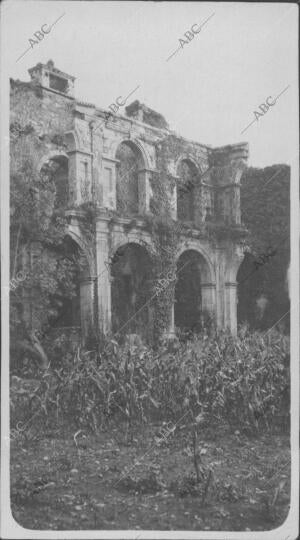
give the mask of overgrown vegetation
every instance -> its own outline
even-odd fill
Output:
[[[114,437],[119,447],[126,445],[130,452],[138,441],[139,451],[143,444],[135,438],[138,431],[141,436],[149,429],[162,429],[166,437],[155,441],[155,450],[162,457],[171,440],[184,446],[182,475],[174,468],[169,483],[157,463],[151,463],[142,476],[138,468],[131,472],[132,462],[114,482],[129,495],[172,492],[179,499],[192,495],[199,498],[201,508],[211,498],[212,503],[242,500],[241,490],[231,478],[232,471],[216,474],[212,455],[206,456],[205,430],[214,429],[219,436],[224,427],[235,437],[256,435],[257,442],[263,433],[289,431],[290,394],[289,339],[273,329],[264,335],[241,327],[238,338],[217,329],[208,314],[202,312],[204,323],[172,342],[157,339],[168,326],[175,283],[170,277],[176,273],[175,253],[180,229],[173,219],[170,198],[173,180],[164,167],[166,149],[161,149],[159,173],[152,178],[152,216],[142,216],[154,242],[155,252],[150,253],[153,265],[153,293],[157,289],[161,277],[169,276],[169,282],[152,301],[155,309],[154,348],[126,343],[122,345],[103,336],[93,336],[86,342],[92,350],[78,348],[70,352],[68,342],[61,330],[56,338],[45,336],[52,320],[56,319],[66,294],[70,299],[75,295],[74,262],[68,255],[64,241],[66,226],[65,212],[56,205],[55,167],[39,177],[34,173],[35,167],[30,155],[23,161],[19,171],[12,171],[11,192],[12,207],[11,240],[12,277],[19,270],[26,272],[26,279],[20,282],[11,299],[11,440],[17,442],[11,449],[19,448],[22,461],[27,448],[33,448],[42,441],[48,447],[62,437],[72,449],[66,458],[63,447],[59,460],[53,458],[53,468],[60,476],[65,469],[73,475],[84,474],[81,453],[90,450],[87,442],[100,436],[100,454],[105,437]],[[258,177],[250,175],[247,195],[244,202],[244,220],[252,232],[250,247],[254,254],[273,246],[269,239],[283,241],[288,225],[283,209],[274,236],[264,228],[267,198],[255,217],[252,206],[261,196],[257,184]],[[52,476],[32,481],[33,465],[25,480],[19,478],[12,489],[13,501],[22,504],[54,484]],[[85,203],[77,209],[82,211],[81,227],[84,237],[92,247],[95,230],[96,207],[93,203]],[[273,280],[264,266],[264,281],[271,290],[279,289],[285,267],[282,263]],[[271,498],[266,500],[267,512],[276,515],[275,505],[282,489],[282,480]],[[28,294],[36,310],[28,318]],[[98,462],[95,455],[88,465],[94,474]],[[42,328],[41,336],[31,331],[29,323]],[[77,252],[77,270],[84,272],[85,268]],[[285,247],[283,260],[288,261],[289,247]],[[281,187],[274,190],[279,205]],[[120,215],[117,211],[110,211],[111,218]],[[79,478],[76,491],[84,484]],[[16,137],[24,137],[16,128]],[[127,230],[136,223],[134,217]],[[109,447],[110,456],[116,451]],[[283,203],[287,204],[287,190]],[[169,460],[174,448],[165,459]]]
[[[249,333],[245,327],[236,338],[225,332],[201,335],[185,343],[174,343],[171,350],[163,346],[156,352],[145,347],[121,347],[113,340],[102,354],[80,351],[73,357],[62,358],[61,367],[44,373],[38,384],[28,390],[17,384],[19,379],[15,376],[12,388],[12,428],[16,428],[35,418],[34,426],[39,426],[36,415],[45,429],[65,429],[68,425],[73,431],[81,429],[97,432],[117,421],[123,424],[128,438],[133,425],[155,420],[176,422],[190,410],[194,425],[200,417],[202,423],[225,423],[233,427],[238,427],[248,433],[256,432],[260,429],[271,430],[277,427],[288,428],[289,416],[289,340],[273,330],[264,336],[258,333]]]
[[[251,168],[246,169],[241,180],[241,206],[242,220],[250,234],[247,240],[249,253],[242,266],[237,279],[240,283],[239,292],[240,306],[239,304],[241,322],[247,320],[252,328],[267,329],[277,322],[289,309],[289,301],[287,281],[287,271],[290,261],[290,167],[284,164],[271,166],[263,169]],[[262,318],[256,308],[256,300],[263,295],[267,298],[267,305]],[[274,254],[266,263],[257,268],[255,262],[272,250]],[[289,316],[284,319],[285,331],[289,332]]]
[[[148,227],[153,239],[156,251],[154,262],[156,269],[156,280],[153,284],[153,290],[154,292],[159,284],[159,279],[167,275],[175,277],[176,271],[175,253],[178,242],[178,238],[172,217],[172,210],[168,191],[169,183],[168,185],[169,176],[163,168],[160,172],[153,176],[152,183],[153,197],[151,200],[151,208],[153,215],[148,218]],[[163,330],[167,329],[170,319],[171,308],[174,296],[175,281],[170,281],[168,285],[155,298],[153,302],[155,313],[154,335],[156,339],[161,335]]]
[[[11,148],[12,153],[10,187],[11,216],[10,225],[10,242],[11,280],[20,271],[26,274],[27,278],[19,283],[17,290],[11,291],[10,304],[11,358],[13,365],[17,364],[21,366],[25,359],[32,358],[40,365],[46,366],[48,362],[47,355],[36,332],[59,316],[65,298],[72,299],[76,293],[75,277],[77,266],[68,250],[64,240],[66,227],[65,208],[61,207],[57,193],[58,187],[55,181],[55,173],[60,164],[56,163],[46,164],[38,175],[36,164],[40,149],[37,134],[31,129],[25,137],[22,131],[13,131],[12,136],[16,139]]]

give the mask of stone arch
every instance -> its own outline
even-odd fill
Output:
[[[177,260],[177,280],[175,286],[175,303],[174,314],[175,326],[186,332],[199,332],[207,321],[208,318],[215,314],[215,286],[212,282],[212,276],[210,267],[206,259],[200,251],[195,249],[184,249],[181,253]]]
[[[201,246],[199,244],[196,240],[187,240],[182,243],[179,247],[176,253],[176,261],[178,261],[180,256],[186,251],[189,250],[196,251],[202,257],[205,264],[204,266],[205,270],[205,282],[214,284],[216,279],[215,270],[214,266],[206,250]]]
[[[143,182],[144,178],[146,162],[145,154],[140,145],[136,141],[126,140],[122,140],[119,144],[116,150],[116,208],[118,212],[126,216],[137,215],[141,209],[144,196]]]
[[[86,266],[85,275],[91,277],[95,277],[96,275],[95,263],[94,258],[87,248],[85,243],[83,239],[73,230],[72,231],[72,226],[69,226],[68,230],[65,235],[65,238],[69,238],[77,245],[79,250],[80,250],[81,258],[86,260]]]
[[[110,259],[111,289],[111,300],[112,330],[114,335],[120,339],[129,334],[138,334],[146,341],[150,340],[152,335],[153,307],[150,302],[153,273],[153,267],[150,255],[146,248],[139,243],[135,242],[124,243],[114,250],[114,254]]]
[[[40,172],[43,166],[49,161],[61,158],[62,157],[67,159],[68,160],[69,159],[68,155],[65,151],[57,149],[49,152],[40,159],[37,166],[38,170],[38,172]]]
[[[179,166],[182,161],[186,161],[190,162],[195,169],[200,173],[202,173],[204,169],[197,161],[193,155],[189,153],[182,153],[178,158],[175,163],[174,170],[175,175],[177,175]]]
[[[194,331],[199,331],[203,325],[207,321],[207,317],[215,318],[217,316],[216,299],[216,274],[214,265],[205,249],[195,240],[190,240],[182,243],[176,253],[177,274],[181,274],[175,286],[174,309],[174,322],[177,327],[183,327],[191,316],[190,323],[186,329]],[[187,290],[192,282],[195,289],[191,296],[194,305],[192,309],[188,310],[183,300],[186,293],[192,293]],[[189,255],[196,259],[196,263],[195,268],[191,268],[190,275],[187,271],[190,266],[184,266]],[[180,314],[180,309],[185,312]]]
[[[144,248],[148,251],[149,257],[153,254],[157,254],[157,249],[152,239],[150,238],[143,238],[135,233],[131,232],[127,234],[122,235],[122,239],[118,238],[117,242],[113,242],[111,253],[111,257],[113,257],[119,248],[127,244],[135,244],[140,246]]]
[[[140,140],[135,138],[132,139],[124,138],[114,142],[111,146],[112,154],[112,158],[117,159],[116,155],[118,148],[121,144],[127,144],[139,155],[140,159],[140,170],[145,169],[150,169],[150,157],[144,146]]]
[[[64,141],[67,147],[67,151],[70,152],[78,151],[80,147],[80,140],[78,132],[75,130],[71,130],[73,131],[66,132],[64,135]]]
[[[237,275],[239,271],[240,267],[244,260],[245,256],[247,253],[246,248],[239,247],[235,248],[237,249],[229,251],[227,254],[225,262],[225,281],[235,283],[237,282]]]

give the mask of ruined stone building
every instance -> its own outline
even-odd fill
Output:
[[[244,143],[215,148],[185,139],[169,129],[164,117],[136,100],[109,117],[107,111],[93,104],[80,101],[74,97],[74,77],[59,70],[50,62],[29,69],[31,82],[11,81],[11,124],[16,124],[25,132],[29,125],[27,140],[32,146],[36,171],[42,174],[46,167],[52,167],[56,178],[56,195],[64,205],[68,223],[66,235],[82,259],[78,291],[78,302],[72,305],[84,337],[92,327],[105,334],[122,328],[127,333],[137,333],[147,337],[156,318],[152,300],[154,277],[153,267],[155,256],[161,257],[157,250],[157,228],[151,228],[151,220],[162,221],[169,211],[176,242],[172,245],[176,279],[174,284],[171,302],[165,306],[167,313],[167,324],[163,331],[172,334],[176,328],[197,328],[205,313],[212,316],[219,327],[228,327],[234,333],[237,325],[237,273],[243,257],[243,240],[246,232],[241,224],[240,205],[240,179],[248,157],[248,145]],[[89,202],[94,209],[94,227],[87,232],[81,224]],[[22,158],[18,140],[12,142],[13,167],[18,167]],[[167,279],[169,268],[160,267],[160,278]],[[156,205],[161,193],[163,201]]]

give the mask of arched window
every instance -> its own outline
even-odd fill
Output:
[[[177,173],[179,177],[177,188],[177,219],[182,221],[186,221],[193,222],[195,215],[194,211],[195,205],[195,188],[197,173],[197,169],[191,162],[187,160],[183,160],[179,164]]]
[[[119,161],[117,165],[116,197],[116,203],[117,211],[125,216],[138,214],[139,210],[139,183],[138,181],[139,171],[142,165],[142,158],[139,151],[134,145],[123,141],[117,149],[116,158]]]

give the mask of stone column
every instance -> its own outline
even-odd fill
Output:
[[[224,264],[223,249],[219,247],[215,247],[216,259],[216,296],[215,294],[216,302],[216,322],[218,328],[224,328]]]
[[[232,215],[231,220],[233,224],[241,224],[241,218],[240,197],[240,184],[235,184],[232,189],[232,202],[231,206],[232,210]]]
[[[100,182],[100,187],[102,194],[101,206],[115,210],[116,208],[116,193],[117,185],[116,187],[117,179],[117,165],[120,161],[103,155],[102,160],[102,168]]]
[[[80,281],[80,307],[82,339],[85,344],[87,338],[95,333],[95,325],[94,302],[94,288],[96,277],[88,277],[90,278],[85,278]]]
[[[201,283],[201,290],[202,306],[202,310],[205,310],[214,317],[216,316],[216,285],[213,283]]]
[[[226,282],[225,285],[225,327],[229,329],[233,335],[236,335],[237,329],[237,282]]]
[[[179,178],[178,176],[174,176],[173,174],[173,178],[174,184],[173,191],[170,195],[170,199],[171,215],[172,219],[177,220],[177,189]]]
[[[96,226],[96,249],[97,271],[98,310],[98,315],[99,321],[98,321],[100,332],[107,334],[111,328],[111,290],[110,273],[109,266],[104,264],[109,258],[109,230],[108,226],[110,219],[102,215],[98,220]]]
[[[163,334],[165,338],[171,339],[174,338],[175,334],[175,326],[174,307],[174,303],[173,301],[169,314],[169,325],[167,329],[165,330]]]

